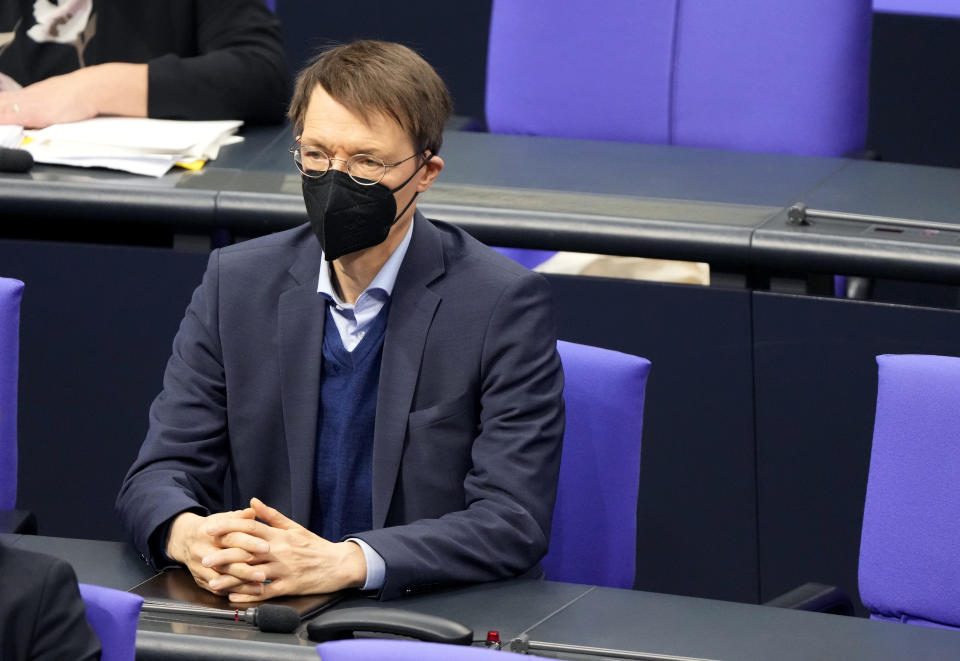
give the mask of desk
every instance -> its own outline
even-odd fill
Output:
[[[419,207],[430,217],[455,222],[489,244],[706,261],[719,270],[759,274],[831,272],[960,284],[960,227],[956,213],[960,199],[960,170],[859,161],[662,146],[498,135],[448,131],[442,153],[448,165],[439,181],[424,197]],[[110,172],[38,166],[32,173],[0,176],[0,200],[5,214],[32,223],[27,236],[50,238],[49,223],[65,232],[64,219],[128,226],[132,223],[201,234],[217,227],[246,237],[292,227],[306,219],[298,179],[287,150],[291,137],[287,126],[247,129],[245,143],[225,148],[220,158],[198,173],[174,171],[159,180]],[[929,236],[920,231],[901,233],[877,232],[876,223],[822,222],[801,229],[786,222],[786,207],[799,200],[814,208],[945,223],[958,229]]]
[[[518,579],[449,590],[388,602],[376,602],[366,598],[352,598],[334,608],[356,605],[404,608],[458,620],[472,628],[478,637],[491,628],[499,630],[504,641],[526,633],[531,640],[557,644],[611,648],[646,653],[731,661],[836,659],[869,661],[960,658],[960,633],[861,619],[635,591]],[[301,629],[297,634],[264,634],[236,625],[188,628],[142,615],[138,642],[138,658],[182,658],[161,655],[160,647],[190,652],[196,658],[224,658],[253,648],[276,659],[308,659],[313,652]],[[119,589],[132,586],[150,574],[145,565],[131,562],[137,554],[126,543],[3,535],[3,542],[65,558],[73,565],[81,582],[95,582]],[[602,658],[585,655],[550,653],[558,658]],[[237,632],[256,645],[238,641]]]

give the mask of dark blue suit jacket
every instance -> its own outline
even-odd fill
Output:
[[[411,241],[392,294],[381,366],[373,449],[373,530],[359,534],[386,560],[385,598],[450,583],[485,581],[520,574],[535,566],[547,549],[564,426],[562,380],[548,283],[449,225],[427,221],[418,212]],[[149,556],[149,536],[178,512],[193,508],[207,513],[244,505],[255,495],[304,525],[310,520],[325,302],[316,292],[322,252],[308,225],[213,251],[202,283],[195,293],[176,337],[161,393],[151,407],[148,436],[117,497],[118,513],[140,551]],[[233,494],[224,494],[224,478],[229,470]]]

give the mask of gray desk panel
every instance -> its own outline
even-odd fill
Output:
[[[243,169],[260,160],[266,154],[278,153],[287,149],[292,142],[290,129],[284,125],[275,126],[252,126],[242,127],[239,133],[245,140],[241,143],[227,146],[221,150],[217,158],[206,166],[205,170],[222,168],[237,169]]]
[[[641,255],[743,264],[747,262],[751,231],[779,211],[776,207],[724,204],[709,204],[693,201],[627,196],[436,183],[425,195],[420,207],[429,217],[456,223],[488,244],[624,255]]]
[[[366,606],[374,605],[387,609],[400,608],[453,619],[472,629],[476,638],[483,639],[489,630],[498,630],[502,640],[506,640],[533,628],[556,613],[575,604],[592,587],[583,585],[524,579],[516,579],[442,591],[391,601],[377,602],[364,598],[355,598],[341,604],[337,608],[355,605]]]
[[[68,538],[25,535],[13,535],[1,534],[0,542],[21,548],[58,557],[70,563],[76,571],[79,582],[94,584],[121,590],[127,590],[155,574],[131,545],[112,541],[82,540]]]
[[[487,186],[678,199],[708,202],[769,206],[787,206],[799,192],[810,189],[832,173],[844,168],[849,162],[841,159],[803,157],[667,146],[447,131],[441,153],[446,165],[441,181],[451,184],[481,184]]]
[[[812,208],[874,215],[893,216],[956,224],[960,231],[960,169],[933,167],[869,161],[852,161],[848,167],[836,171],[822,184],[802,198]]]
[[[754,233],[751,255],[754,264],[771,269],[830,272],[956,284],[960,282],[960,170],[867,161],[854,161],[847,167],[839,170],[798,200],[817,210],[906,219],[917,222],[936,223],[938,228],[900,227],[891,223],[812,218],[809,226],[789,225],[785,211],[777,214]]]
[[[313,642],[300,646],[256,640],[234,640],[211,636],[171,632],[161,632],[141,629],[138,631],[136,643],[136,657],[138,661],[263,661],[267,658],[271,661],[316,661],[318,657]]]
[[[446,164],[439,181],[445,184],[587,193],[602,195],[625,195],[766,206],[786,206],[830,175],[850,165],[850,160],[689,148],[684,147],[494,134],[474,132],[446,131],[440,155]],[[264,152],[247,166],[248,170],[295,174],[292,158],[284,146]]]
[[[476,640],[484,639],[489,630],[498,630],[503,640],[507,640],[535,627],[558,612],[575,604],[592,587],[572,584],[518,579],[435,592],[430,594],[382,602],[363,596],[351,597],[337,604],[334,608],[375,607],[389,610],[398,608],[452,619],[472,629]],[[144,613],[141,617],[139,630],[170,634],[176,633],[236,640],[246,640],[297,645],[314,645],[307,639],[304,625],[294,635],[263,633],[253,628],[224,621],[185,616],[172,616]]]
[[[874,661],[960,658],[960,636],[955,632],[854,618],[643,592],[596,588],[573,605],[528,632],[531,639],[571,645],[582,645],[728,661],[810,661],[814,659],[834,659]]]
[[[128,224],[149,223],[174,227],[193,226],[207,227],[213,224],[216,191],[194,190],[174,190],[186,173],[177,173],[168,178],[152,179],[132,175],[106,176],[111,173],[93,171],[80,173],[66,168],[38,168],[35,172],[19,175],[7,175],[0,177],[0,198],[5,222],[35,222],[45,220],[78,222],[87,221],[103,222],[108,221]]]
[[[921,229],[892,227],[888,225],[815,219],[812,226],[804,227],[787,224],[786,213],[782,212],[774,217],[770,222],[753,233],[750,256],[753,265],[777,272],[813,272],[895,278],[936,283],[960,284],[960,232],[939,230],[927,232]]]

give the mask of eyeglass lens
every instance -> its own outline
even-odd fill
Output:
[[[347,159],[345,168],[348,175],[357,182],[363,184],[371,184],[378,183],[383,177],[386,171],[386,166],[381,160],[374,156],[367,154],[356,154]],[[332,160],[342,161],[342,159],[332,159],[324,152],[316,148],[300,147],[294,150],[294,159],[299,170],[308,177],[319,177],[326,173],[332,166]]]

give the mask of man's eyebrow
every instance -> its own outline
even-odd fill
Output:
[[[383,154],[382,148],[371,145],[354,148],[349,150],[350,155],[361,154],[368,154],[380,157],[382,158]],[[328,146],[319,141],[301,139],[301,145],[318,148],[325,153],[330,154]]]
[[[378,156],[378,157],[382,155],[382,149],[371,145],[367,145],[360,147],[354,148],[350,150],[351,155],[360,154],[366,154]]]
[[[317,141],[303,139],[301,138],[300,142],[301,146],[305,146],[314,147],[320,149],[325,152],[327,151],[327,147],[321,142]]]

